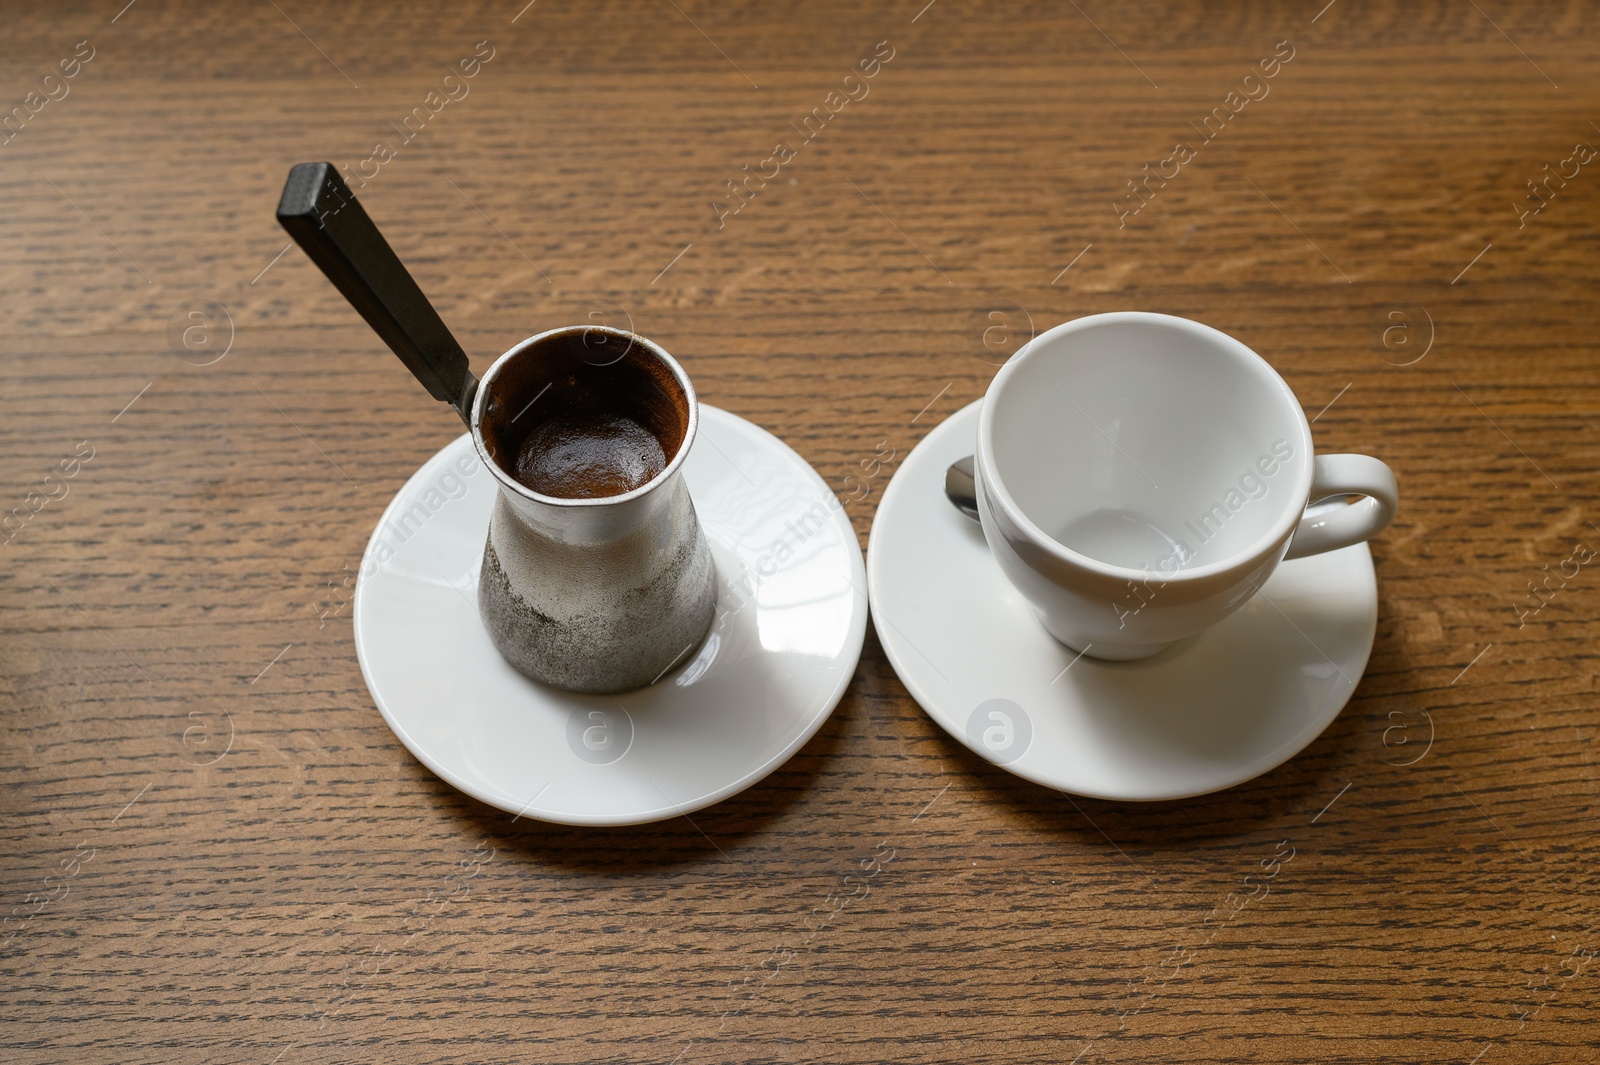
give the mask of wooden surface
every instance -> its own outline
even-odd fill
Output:
[[[1595,280],[1600,163],[1550,184],[1543,209],[1518,221],[1529,181],[1600,138],[1594,6],[1514,3],[1060,4],[557,4],[200,4],[99,1],[9,6],[0,40],[1,102],[16,107],[86,39],[94,55],[0,149],[0,478],[14,522],[0,576],[0,913],[0,1056],[9,1062],[1480,1062],[1593,1062],[1600,1042],[1600,903],[1595,882],[1600,572],[1562,563],[1599,547]],[[402,370],[272,220],[282,177],[297,160],[359,165],[481,40],[494,56],[358,193],[482,369],[533,330],[590,319],[633,325],[682,359],[704,399],[770,427],[848,496],[881,443],[903,456],[934,424],[977,396],[1029,327],[1130,307],[1195,316],[1269,357],[1313,416],[1318,450],[1370,452],[1394,466],[1404,491],[1400,518],[1374,545],[1382,609],[1371,665],[1349,707],[1308,750],[1264,778],[1208,798],[1144,807],[1075,799],[1014,779],[942,734],[907,696],[870,632],[856,679],[832,718],[796,758],[746,793],[685,819],[633,829],[583,830],[518,821],[462,796],[421,768],[379,720],[355,661],[345,587],[377,516],[409,473],[460,429]],[[722,229],[711,206],[881,43],[894,58]],[[1123,227],[1114,203],[1285,40],[1294,58]],[[893,463],[847,505],[863,543]],[[893,851],[861,898],[842,880],[882,845]],[[1243,878],[1277,858],[1270,896],[1250,898]],[[211,304],[214,330],[181,343],[188,312]]]

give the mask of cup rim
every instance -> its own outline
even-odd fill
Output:
[[[1033,337],[1000,368],[988,387],[980,410],[976,454],[978,470],[986,495],[1035,545],[1060,562],[1116,579],[1147,580],[1152,571],[1106,562],[1074,550],[1042,530],[1017,503],[1005,485],[994,457],[995,403],[1023,361],[1053,341],[1090,328],[1111,325],[1160,325],[1202,339],[1266,383],[1293,414],[1305,460],[1297,472],[1297,483],[1288,498],[1299,503],[1285,507],[1269,529],[1247,547],[1203,566],[1162,574],[1163,584],[1195,583],[1257,564],[1290,536],[1299,523],[1307,506],[1315,466],[1310,425],[1293,391],[1272,366],[1249,346],[1220,330],[1191,319],[1157,312],[1122,311],[1093,314],[1070,320]]]
[[[673,477],[683,465],[696,435],[698,426],[698,401],[692,382],[680,364],[660,345],[632,331],[597,325],[574,325],[555,328],[527,337],[503,353],[480,379],[471,410],[470,434],[480,459],[502,486],[519,497],[550,506],[569,508],[607,507],[622,504],[646,496]],[[598,332],[628,340],[631,346],[637,344],[668,368],[687,398],[688,422],[681,443],[663,469],[643,485],[616,495],[588,497],[561,497],[540,493],[517,481],[489,453],[483,439],[482,416],[492,383],[506,365],[531,348],[551,338],[579,333]]]

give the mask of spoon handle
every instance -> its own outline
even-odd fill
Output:
[[[466,355],[388,243],[330,163],[299,163],[290,170],[276,213],[278,221],[435,399],[450,403],[470,427],[471,408],[477,385]]]

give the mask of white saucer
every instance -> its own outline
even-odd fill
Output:
[[[1347,703],[1366,666],[1376,631],[1377,593],[1373,564],[1365,544],[1281,564],[1256,598],[1214,627],[1141,662],[1111,663],[1083,657],[1052,639],[992,560],[980,527],[949,504],[942,488],[947,465],[974,450],[980,400],[949,417],[911,451],[885,491],[871,529],[867,573],[876,631],[900,679],[934,721],[981,756],[1029,780],[1075,794],[1117,800],[1168,800],[1214,792],[1249,780],[1285,762],[1319,735]]]
[[[505,663],[480,624],[475,590],[496,483],[464,434],[427,461],[393,499],[368,544],[355,594],[353,617],[358,658],[372,696],[389,727],[418,760],[454,787],[501,810],[548,821],[589,825],[639,824],[694,811],[741,791],[780,766],[818,730],[842,696],[860,657],[867,615],[863,562],[856,536],[840,504],[805,460],[768,432],[728,412],[701,404],[699,431],[683,471],[719,572],[719,606],[712,632],[695,657],[645,689],[616,696],[573,695],[533,682]]]

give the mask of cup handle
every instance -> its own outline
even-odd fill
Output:
[[[1389,525],[1398,508],[1398,487],[1392,470],[1378,459],[1358,454],[1315,456],[1312,484],[1308,499],[1310,504],[1345,495],[1360,495],[1366,497],[1311,518],[1303,517],[1292,537],[1285,558],[1294,559],[1346,547],[1370,539]]]

